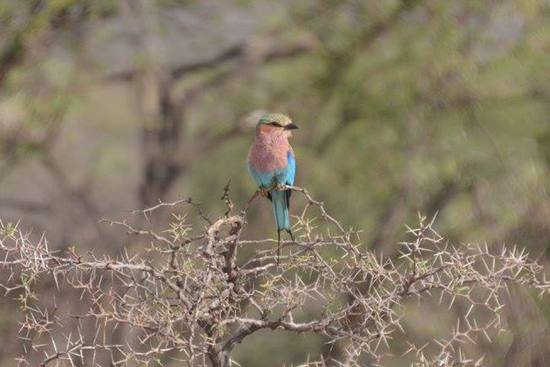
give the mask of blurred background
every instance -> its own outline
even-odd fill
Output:
[[[45,233],[52,247],[64,251],[73,246],[78,250],[115,255],[121,251],[139,252],[140,246],[122,232],[98,223],[101,218],[124,219],[130,210],[169,200],[191,196],[213,214],[224,210],[219,199],[226,183],[230,180],[234,201],[240,205],[256,190],[246,168],[246,157],[257,119],[266,111],[288,113],[300,127],[292,139],[298,162],[297,185],[305,187],[347,226],[363,229],[363,241],[374,251],[395,257],[408,224],[416,224],[418,212],[431,218],[437,213],[436,228],[451,244],[474,243],[524,247],[545,265],[550,258],[550,53],[550,0],[385,0],[203,1],[181,0],[0,0],[0,218],[5,222],[17,222],[38,237]],[[521,296],[510,299],[508,324],[492,343],[481,343],[471,348],[487,356],[487,366],[546,366],[544,340],[550,340],[547,324],[550,302]],[[243,366],[277,366],[303,363],[309,356],[334,353],[320,339],[277,333],[261,333],[237,348],[237,361]],[[404,323],[411,341],[431,340],[446,330],[449,311],[429,304],[413,305]],[[14,302],[0,299],[0,365],[14,365],[13,358],[22,353]],[[276,236],[269,203],[255,202],[246,236],[257,239]],[[529,364],[511,362],[527,349]],[[395,357],[389,366],[408,366],[408,359]],[[397,350],[405,352],[407,340],[395,340]],[[535,352],[530,351],[531,340],[539,341]]]

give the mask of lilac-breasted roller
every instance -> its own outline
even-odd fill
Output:
[[[272,201],[278,234],[278,241],[280,245],[280,232],[285,229],[294,241],[291,229],[289,215],[289,202],[292,190],[280,188],[281,185],[294,185],[296,166],[294,153],[289,143],[289,138],[292,134],[291,130],[298,129],[288,116],[281,114],[270,114],[262,117],[257,123],[255,139],[250,149],[248,157],[248,169],[258,186],[262,195],[267,197]]]

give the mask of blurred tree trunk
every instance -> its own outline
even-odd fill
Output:
[[[142,205],[147,206],[154,204],[159,198],[163,198],[181,172],[178,162],[178,153],[180,141],[180,132],[183,121],[183,101],[177,102],[172,99],[172,89],[176,81],[167,68],[165,58],[165,52],[161,37],[159,37],[160,28],[157,5],[149,0],[141,0],[137,2],[123,2],[121,11],[132,24],[136,35],[136,46],[144,61],[139,72],[135,75],[134,80],[137,85],[137,98],[141,119],[141,149],[143,168],[139,191],[139,199]]]
[[[183,100],[180,106],[173,103],[170,96],[172,81],[162,81],[166,79],[155,70],[149,70],[139,77],[140,81],[140,99],[143,110],[143,118],[141,130],[143,165],[143,172],[139,190],[140,202],[146,206],[150,206],[165,196],[182,171],[181,167],[178,162],[178,154],[180,142],[180,133],[183,122]]]

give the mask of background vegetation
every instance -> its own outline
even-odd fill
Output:
[[[64,253],[71,248],[115,255],[125,252],[138,253],[146,244],[98,222],[100,218],[121,219],[132,209],[189,196],[202,203],[208,212],[224,212],[219,200],[224,185],[230,180],[235,202],[244,203],[255,189],[246,171],[245,159],[256,119],[265,111],[283,111],[303,128],[294,134],[293,144],[298,160],[297,184],[306,188],[348,227],[360,228],[363,244],[387,256],[395,256],[405,232],[405,223],[416,223],[419,211],[430,218],[437,214],[437,232],[454,244],[486,242],[495,249],[504,244],[523,246],[544,264],[549,261],[550,217],[549,177],[550,163],[550,43],[549,0],[512,1],[426,0],[356,1],[309,0],[287,1],[220,1],[0,0],[0,216],[5,223],[19,221],[38,238],[45,232],[52,247]],[[238,348],[237,360],[244,366],[298,364],[324,348],[321,339],[263,334]],[[509,303],[512,319],[492,345],[478,344],[479,351],[488,354],[490,365],[501,366],[511,345],[530,345],[531,333],[514,328],[514,316],[523,324],[532,319],[545,330],[549,302],[521,297]],[[447,310],[437,311],[431,305],[413,306],[406,323],[414,340],[429,340],[448,327]],[[2,364],[9,364],[22,351],[21,341],[14,337],[20,326],[12,315],[18,305],[8,297],[1,300],[0,339]],[[251,240],[275,236],[271,210],[266,202],[254,204],[244,235]],[[67,296],[60,304],[79,302]],[[165,224],[167,217],[150,226]],[[296,200],[296,211],[305,203]]]

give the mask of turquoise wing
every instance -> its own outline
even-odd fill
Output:
[[[288,173],[286,181],[287,186],[288,185],[294,185],[296,170],[296,163],[295,158],[291,151],[289,150],[287,157]]]

